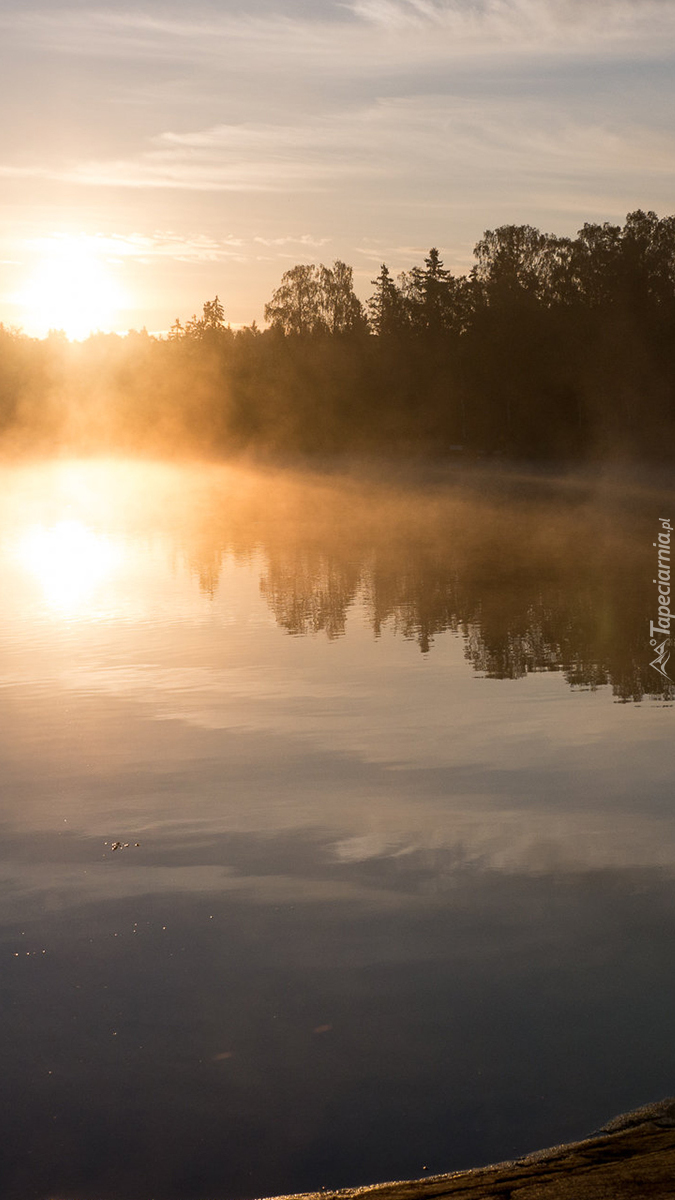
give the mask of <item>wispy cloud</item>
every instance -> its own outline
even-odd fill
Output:
[[[210,191],[321,191],[349,181],[369,182],[408,176],[413,168],[420,182],[451,186],[455,195],[474,180],[507,177],[515,190],[535,175],[539,181],[554,178],[593,178],[600,174],[645,179],[658,176],[675,179],[675,136],[621,120],[588,120],[560,113],[554,106],[540,103],[536,113],[523,101],[486,100],[474,101],[448,96],[419,96],[383,100],[359,109],[308,119],[301,125],[222,125],[187,133],[166,132],[150,140],[148,148],[125,160],[85,161],[67,166],[0,167],[0,175],[45,178],[91,187],[156,188]],[[204,238],[190,244],[189,253],[198,257],[218,256],[226,250]],[[174,253],[176,248],[170,240],[153,253]],[[284,238],[261,239],[262,245],[281,245]]]
[[[178,61],[196,60],[263,67],[271,57],[279,69],[296,70],[299,62],[305,76],[333,69],[340,72],[385,71],[472,55],[522,55],[546,53],[599,56],[626,53],[662,57],[675,48],[675,6],[671,0],[597,0],[592,4],[579,0],[348,0],[340,6],[345,19],[312,19],[285,16],[277,11],[262,15],[215,15],[197,5],[190,19],[153,15],[137,10],[37,9],[0,14],[0,27],[7,38],[18,39],[62,54]]]
[[[88,256],[112,260],[138,259],[143,260],[162,258],[186,262],[216,262],[242,255],[243,240],[234,236],[217,240],[204,235],[183,236],[171,231],[159,231],[150,235],[138,234],[124,235],[103,233],[90,235],[82,234],[75,238],[59,233],[24,240],[23,245],[28,252],[45,257],[58,257],[62,251],[70,256],[76,248]]]
[[[259,236],[254,237],[254,242],[269,247],[278,247],[292,245],[312,250],[320,248],[329,242],[331,239],[327,237],[317,238],[309,234],[305,234],[298,236],[285,236],[273,238],[266,238]]]
[[[407,39],[431,34],[436,40],[440,39],[444,51],[522,53],[540,51],[595,55],[630,48],[631,54],[648,52],[661,56],[675,44],[675,8],[670,0],[598,0],[592,5],[579,0],[351,0],[345,5],[362,21],[391,32],[402,31]]]
[[[94,187],[182,189],[199,191],[270,192],[321,190],[346,177],[374,177],[382,172],[367,150],[372,149],[368,139],[360,152],[352,117],[339,114],[330,118],[310,120],[301,125],[220,125],[204,130],[183,133],[165,132],[150,140],[148,148],[128,159],[84,161],[68,165],[42,166],[0,166],[0,177],[39,178]]]

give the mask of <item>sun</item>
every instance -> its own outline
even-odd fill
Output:
[[[53,329],[63,331],[69,339],[82,339],[99,330],[108,331],[114,327],[117,314],[126,304],[126,299],[115,279],[110,265],[97,250],[96,239],[82,235],[43,239],[38,245],[43,254],[32,275],[16,299],[26,312],[26,324],[41,337]]]

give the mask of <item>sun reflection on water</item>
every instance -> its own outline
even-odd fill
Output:
[[[21,537],[18,547],[19,560],[37,579],[42,588],[45,600],[50,607],[68,615],[76,615],[86,607],[102,584],[114,571],[121,559],[121,549],[108,538],[95,532],[80,521],[68,519],[60,521],[52,526],[35,525]]]

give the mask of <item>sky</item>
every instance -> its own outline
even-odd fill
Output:
[[[156,1],[61,4],[60,0],[0,0],[0,85],[4,118],[0,132],[0,321],[41,337],[53,326],[77,338],[92,329],[164,331],[218,293],[233,326],[258,320],[285,270],[299,262],[347,261],[354,267],[356,290],[364,299],[383,260],[395,273],[422,261],[433,244],[456,274],[471,268],[473,247],[486,228],[528,222],[550,233],[573,234],[586,221],[621,221],[635,208],[675,212],[675,0],[327,0],[194,1],[188,6]]]

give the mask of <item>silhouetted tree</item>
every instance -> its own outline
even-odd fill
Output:
[[[352,268],[337,260],[332,267],[299,264],[284,273],[280,287],[276,289],[271,300],[265,307],[265,318],[271,326],[287,334],[312,335],[325,333],[338,334],[365,330],[366,323],[362,305],[354,293]]]
[[[337,259],[331,269],[321,265],[319,277],[319,299],[326,326],[331,334],[339,334],[365,332],[368,326],[363,307],[355,294],[353,286],[353,269]]]
[[[380,272],[376,279],[371,281],[376,290],[367,305],[372,330],[379,336],[386,338],[398,335],[409,326],[409,317],[404,297],[391,276],[387,264],[382,264]]]
[[[510,302],[517,293],[526,293],[534,297],[541,296],[548,237],[529,225],[504,225],[495,230],[486,231],[474,250],[477,261],[475,272],[476,279],[483,285],[489,301]]]
[[[328,331],[321,309],[320,294],[320,271],[315,265],[298,264],[284,273],[280,286],[276,289],[270,302],[265,305],[265,319],[272,327],[288,335],[304,335]]]

